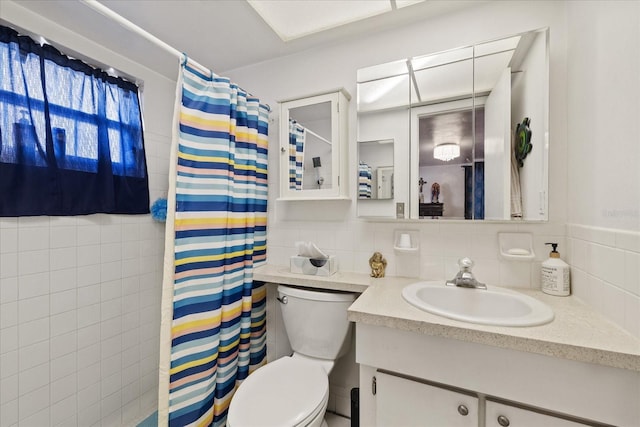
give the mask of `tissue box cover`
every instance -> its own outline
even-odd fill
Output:
[[[301,256],[292,256],[290,259],[290,269],[292,273],[321,276],[332,276],[337,270],[337,259],[332,255],[327,259],[317,259]]]

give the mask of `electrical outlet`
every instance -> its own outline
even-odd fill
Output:
[[[405,217],[405,205],[403,202],[400,202],[396,203],[396,218],[399,219],[404,219]]]

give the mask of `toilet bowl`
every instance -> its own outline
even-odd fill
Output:
[[[244,381],[235,394],[232,400],[227,421],[227,427],[286,427],[321,427],[328,401],[329,393],[328,377],[323,368],[292,356],[279,359],[257,370]],[[249,408],[243,410],[238,408]]]
[[[322,291],[278,286],[278,294],[286,331],[294,351],[292,356],[280,358],[260,368],[250,375],[240,386],[231,400],[226,424],[231,427],[327,427],[324,418],[329,396],[329,387],[328,376],[334,365],[335,360],[347,352],[351,341],[352,327],[346,317],[348,307],[355,299],[355,294]]]

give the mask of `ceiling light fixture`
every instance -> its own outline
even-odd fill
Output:
[[[434,148],[434,155],[433,153],[434,158],[443,161],[447,162],[460,156],[460,146],[457,144],[452,142],[443,143],[438,145]]]

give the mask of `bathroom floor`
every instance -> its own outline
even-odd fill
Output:
[[[336,414],[330,413],[327,412],[325,415],[325,419],[328,425],[328,427],[350,427],[351,425],[351,419]]]
[[[325,420],[327,421],[328,427],[351,427],[350,419],[339,415],[327,412],[325,416]],[[155,412],[149,416],[149,417],[139,424],[138,423],[137,427],[157,427],[157,412]]]

